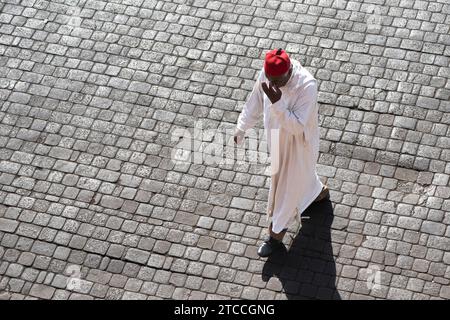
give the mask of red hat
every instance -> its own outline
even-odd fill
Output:
[[[290,59],[286,51],[280,48],[281,49],[275,49],[266,53],[265,61],[264,64],[264,68],[266,76],[279,76],[289,71],[290,66],[291,64]]]

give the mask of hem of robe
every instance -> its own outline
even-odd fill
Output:
[[[272,216],[267,216],[271,224],[272,222],[272,231],[275,233],[279,233],[288,226],[291,220],[295,217],[297,212],[301,215],[314,201],[319,195],[321,193],[323,186],[322,182],[317,178],[319,183],[318,184],[316,190],[313,194],[314,195],[311,199],[311,200],[305,203],[302,208],[298,206],[293,211],[290,216],[286,221],[286,223],[280,226],[280,224],[274,224],[274,217]]]
[[[307,208],[311,205],[320,194],[321,193],[324,186],[320,179],[319,180],[319,186],[314,194],[314,196],[310,202],[308,203],[307,201],[307,205],[304,205],[304,206],[301,211],[299,208],[299,215],[302,215]]]

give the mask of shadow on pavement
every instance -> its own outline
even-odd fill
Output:
[[[283,250],[269,257],[264,266],[262,274],[263,281],[269,281],[271,277],[276,276],[282,284],[285,293],[288,299],[316,299],[339,300],[341,299],[335,285],[336,279],[336,269],[331,242],[331,226],[334,218],[332,205],[331,201],[325,200],[311,205],[302,215],[302,225],[299,232],[295,237],[289,250]]]

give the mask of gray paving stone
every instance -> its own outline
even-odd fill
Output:
[[[0,231],[9,232],[14,232],[16,229],[19,223],[16,221],[9,219],[0,218]]]
[[[34,253],[40,255],[52,256],[56,248],[56,245],[44,242],[39,241],[35,241],[31,250]]]
[[[104,255],[106,253],[109,246],[109,243],[106,242],[93,239],[89,239],[86,244],[85,249],[86,250],[93,253],[96,253]]]
[[[427,233],[433,234],[438,236],[442,236],[444,233],[446,226],[443,224],[430,221],[424,221],[421,228],[421,231]]]
[[[109,287],[101,284],[95,283],[92,288],[90,292],[90,296],[91,295],[95,298],[104,298],[106,295]]]
[[[126,256],[125,254],[125,259],[130,261],[142,264],[146,264],[148,260],[150,255],[148,252],[137,249],[131,248],[129,249],[128,250]]]
[[[11,263],[8,267],[8,268],[5,273],[5,275],[14,278],[19,277],[23,270],[23,266],[19,265],[20,264]]]
[[[101,204],[107,208],[114,209],[118,209],[122,206],[123,202],[123,200],[121,199],[109,196],[103,196],[101,202]]]
[[[449,299],[450,295],[449,289],[448,286],[442,286],[441,289],[440,293],[440,297],[444,299]]]
[[[118,274],[114,274],[109,282],[110,285],[117,288],[123,288],[125,285],[128,279],[128,278],[122,275]]]
[[[48,300],[49,299],[51,299],[55,291],[55,289],[49,286],[44,285],[40,284],[34,284],[31,289],[30,294],[35,297]]]
[[[238,209],[251,210],[253,207],[253,201],[247,199],[239,198],[233,198],[232,202],[231,203],[231,207],[238,208]]]
[[[423,222],[419,219],[406,217],[400,217],[398,220],[397,226],[401,228],[412,230],[419,230],[422,223]]]

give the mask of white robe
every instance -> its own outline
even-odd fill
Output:
[[[320,193],[323,186],[316,172],[316,165],[319,154],[319,136],[317,94],[317,83],[313,76],[297,61],[291,59],[293,70],[291,77],[285,86],[281,87],[282,98],[273,105],[262,90],[261,83],[268,81],[262,69],[251,94],[238,119],[237,128],[240,132],[238,142],[242,141],[243,133],[255,125],[260,115],[264,114],[264,126],[266,130],[267,143],[271,158],[272,171],[267,210],[268,217],[271,218],[273,232],[278,233],[289,226],[290,220],[295,217],[297,210],[301,215]]]

